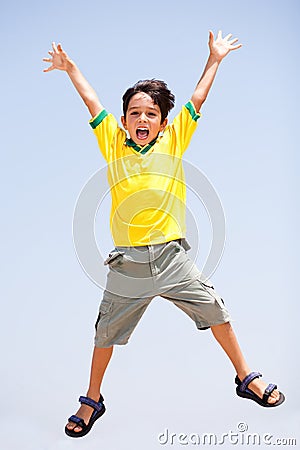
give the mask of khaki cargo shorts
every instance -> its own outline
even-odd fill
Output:
[[[203,330],[215,325],[221,324],[230,321],[230,317],[222,299],[216,292],[211,284],[199,271],[192,260],[188,257],[187,252],[190,248],[185,238],[160,244],[135,247],[116,247],[109,255],[105,263],[109,268],[107,282],[96,323],[95,347],[109,347],[116,344],[120,345],[126,344],[146,309],[154,297],[159,296],[170,301],[188,315],[195,323],[199,330]]]

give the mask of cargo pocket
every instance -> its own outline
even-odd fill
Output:
[[[112,302],[110,300],[103,298],[103,299],[100,305],[99,312],[95,325],[96,334],[103,337],[107,338],[108,336],[108,328],[110,320],[112,306]]]
[[[220,307],[221,308],[223,309],[225,304],[224,303],[223,299],[218,295],[214,288],[213,284],[208,280],[202,281],[200,277],[198,280],[203,287],[216,301]]]

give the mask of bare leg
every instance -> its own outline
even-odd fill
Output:
[[[100,348],[94,347],[94,350],[92,360],[90,378],[89,387],[87,392],[87,396],[98,402],[99,401],[101,384],[107,367],[113,352],[113,347],[105,348]],[[81,406],[76,414],[79,417],[83,419],[86,424],[88,423],[92,414],[93,410],[92,408],[86,405],[81,405]],[[78,426],[73,422],[69,422],[67,426],[71,431],[73,428],[75,432],[79,432],[82,428]]]
[[[251,371],[245,360],[238,343],[237,339],[233,330],[230,323],[226,323],[220,325],[212,326],[211,329],[214,336],[225,352],[231,361],[240,380],[243,380]],[[262,399],[264,391],[267,386],[267,384],[262,381],[258,379],[254,379],[249,385],[249,389],[251,390]],[[279,398],[279,394],[278,390],[274,390],[269,399],[269,403],[275,403]]]

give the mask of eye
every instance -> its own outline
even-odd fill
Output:
[[[134,111],[129,114],[131,115],[136,115],[139,113],[136,111]]]
[[[149,111],[148,115],[154,117],[156,117],[156,113],[150,112]]]

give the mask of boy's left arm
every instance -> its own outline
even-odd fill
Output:
[[[206,99],[210,89],[213,83],[216,73],[221,62],[226,55],[233,50],[239,49],[242,45],[242,44],[233,45],[239,40],[237,38],[231,39],[232,34],[228,34],[226,37],[222,38],[222,33],[223,32],[219,31],[216,39],[214,39],[213,31],[209,31],[209,45],[210,53],[205,67],[202,75],[199,81],[191,98],[197,112],[199,112],[203,103]]]

